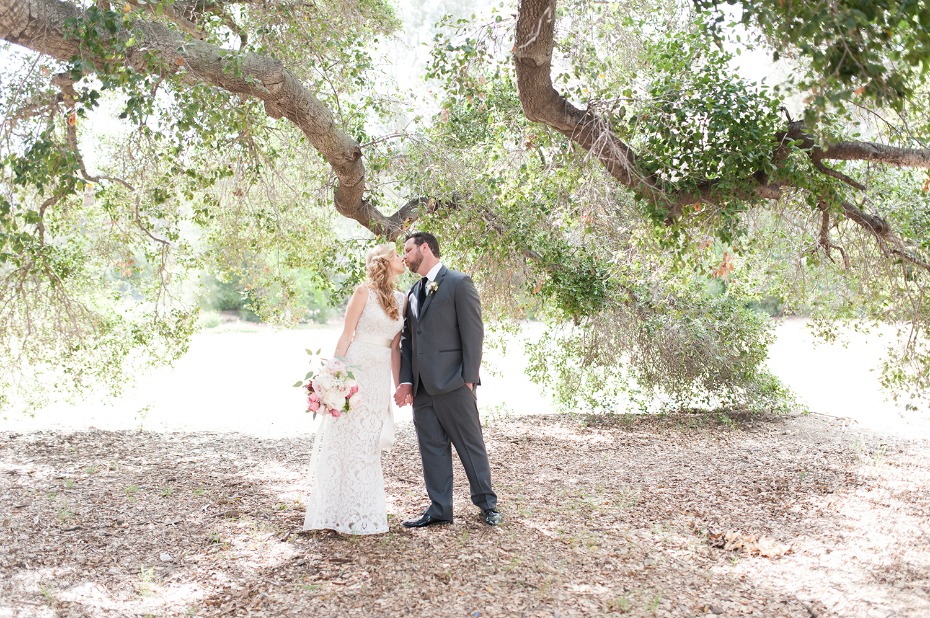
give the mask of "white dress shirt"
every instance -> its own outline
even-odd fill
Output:
[[[441,262],[437,262],[428,272],[426,276],[427,280],[427,284],[434,281],[439,271],[443,266]],[[419,311],[418,300],[416,294],[410,296],[411,309],[418,318],[419,316]]]

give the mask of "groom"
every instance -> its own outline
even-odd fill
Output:
[[[409,291],[401,340],[400,384],[394,395],[397,406],[413,403],[413,420],[417,434],[427,492],[432,502],[420,518],[403,522],[404,527],[417,528],[452,522],[453,473],[450,443],[455,447],[469,480],[472,502],[482,509],[482,520],[493,527],[501,522],[496,495],[492,490],[490,470],[478,413],[475,390],[478,384],[483,342],[483,329],[480,300],[473,282],[466,274],[448,269],[439,261],[440,251],[437,239],[425,231],[407,235],[404,248],[404,258],[408,268],[422,277]]]

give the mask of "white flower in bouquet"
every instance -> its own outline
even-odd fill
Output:
[[[319,374],[314,381],[314,386],[317,391],[322,393],[326,393],[332,390],[336,381],[333,375],[324,371]]]
[[[329,360],[326,369],[329,370],[332,374],[337,375],[342,373],[346,373],[347,369],[346,365],[340,360],[335,358]]]
[[[322,400],[324,405],[328,408],[333,409],[342,409],[344,406],[346,401],[344,396],[338,390],[330,390],[324,392]]]
[[[330,414],[335,418],[340,417],[342,413],[358,407],[358,399],[353,397],[359,390],[358,384],[353,375],[350,367],[345,364],[341,359],[333,358],[322,361],[320,370],[316,372],[310,371],[305,378],[306,382],[301,381],[294,385],[302,387],[307,391],[308,403],[307,412],[312,412],[315,418],[316,414],[321,411]],[[307,350],[308,354],[315,354]]]

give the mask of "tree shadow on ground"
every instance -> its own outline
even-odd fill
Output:
[[[419,513],[425,501],[413,428],[402,427],[395,448],[383,458],[392,529],[386,535],[349,537],[326,532],[299,534],[310,445],[306,439],[259,439],[239,434],[112,432],[6,434],[0,448],[0,540],[6,549],[0,561],[0,606],[14,615],[362,615],[577,616],[605,614],[691,616],[707,613],[768,616],[925,615],[930,609],[926,594],[930,560],[927,497],[918,490],[930,476],[925,443],[893,443],[868,434],[853,435],[829,419],[806,417],[756,419],[728,425],[709,417],[560,417],[500,418],[486,427],[486,438],[505,523],[497,529],[482,525],[457,468],[455,521],[452,525],[408,532],[398,522]],[[712,540],[724,533],[770,539],[781,550],[766,558],[750,546],[728,551]]]

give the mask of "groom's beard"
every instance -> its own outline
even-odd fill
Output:
[[[419,268],[422,262],[422,256],[418,259],[412,260],[407,262],[407,266],[411,273],[418,273]]]

